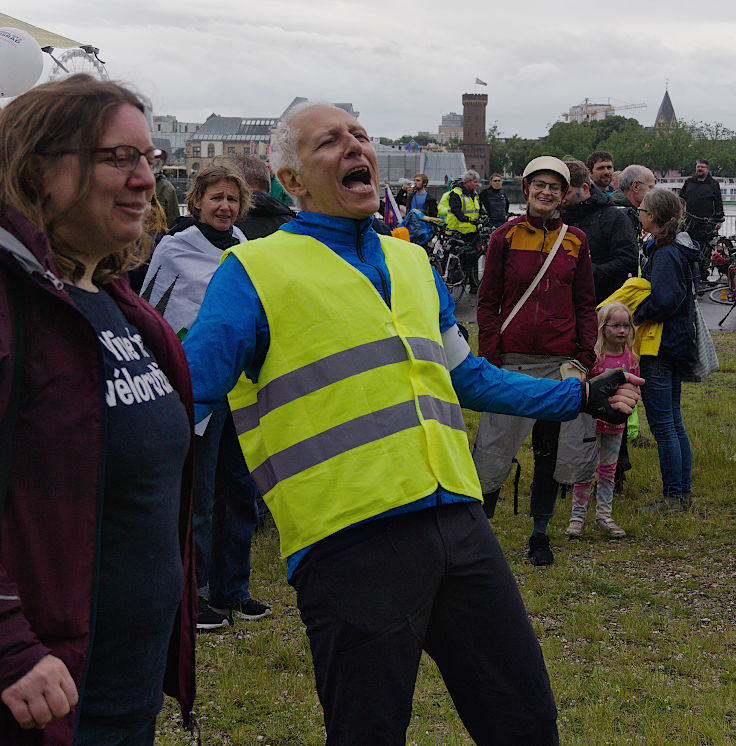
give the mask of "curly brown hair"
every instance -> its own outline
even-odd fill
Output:
[[[98,80],[86,74],[76,74],[65,79],[40,85],[17,97],[0,111],[0,210],[9,204],[46,234],[53,250],[55,266],[61,277],[76,281],[84,274],[81,262],[64,253],[67,248],[57,232],[67,215],[86,200],[90,192],[93,161],[90,145],[99,142],[115,110],[122,105],[130,105],[144,112],[144,103],[134,92],[114,82]],[[43,185],[44,165],[68,152],[79,153],[79,184],[77,198],[62,211],[53,211]],[[101,283],[144,262],[149,254],[144,242],[135,241],[103,258],[96,267],[92,280]]]

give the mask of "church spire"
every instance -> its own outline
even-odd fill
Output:
[[[666,84],[666,89],[656,117],[654,125],[657,128],[665,128],[669,129],[677,126],[677,120],[668,90],[668,78]]]

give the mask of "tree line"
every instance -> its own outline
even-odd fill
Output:
[[[736,176],[736,133],[720,123],[684,122],[671,129],[646,128],[635,119],[617,115],[587,122],[555,122],[543,138],[528,139],[515,136],[503,138],[497,122],[488,130],[487,139],[490,149],[490,171],[520,176],[524,167],[531,159],[540,155],[571,156],[584,162],[589,154],[595,150],[603,150],[612,153],[616,170],[634,163],[645,165],[664,176],[675,170],[686,176],[694,174],[696,158],[709,160],[711,173],[717,176]]]

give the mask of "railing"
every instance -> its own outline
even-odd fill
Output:
[[[723,223],[719,232],[719,235],[730,237],[736,236],[736,215],[726,215]]]

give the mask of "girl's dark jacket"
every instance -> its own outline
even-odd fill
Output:
[[[669,358],[678,371],[685,373],[692,369],[696,358],[693,280],[694,273],[693,264],[699,258],[699,249],[687,233],[679,233],[673,244],[650,249],[649,259],[642,272],[642,277],[651,282],[651,294],[637,307],[634,318],[637,325],[645,320],[663,322],[662,338],[658,355]]]
[[[11,284],[19,290],[25,326],[25,345],[19,413],[14,433],[8,494],[0,530],[0,692],[14,683],[50,652],[64,661],[83,697],[83,677],[90,639],[90,620],[93,608],[103,438],[103,385],[101,352],[93,329],[71,301],[57,275],[47,237],[10,206],[0,212],[0,226],[16,237],[31,253],[24,261],[0,239],[0,419],[5,416],[10,396],[15,350],[15,317],[9,294]],[[194,663],[196,604],[191,525],[192,454],[190,449],[182,479],[179,525],[180,547],[185,576],[184,591],[169,647],[164,691],[178,699],[188,725],[195,694]],[[187,409],[191,423],[193,415],[190,377],[182,347],[171,329],[151,307],[131,291],[126,278],[120,276],[105,286],[128,320],[136,326]],[[20,730],[4,704],[0,704],[0,743],[4,746],[66,746],[72,743],[76,710],[40,730]]]

